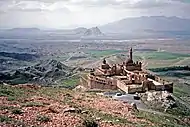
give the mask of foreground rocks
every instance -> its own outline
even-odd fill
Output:
[[[149,105],[162,108],[165,110],[163,111],[167,111],[167,109],[171,109],[175,107],[176,107],[176,102],[175,100],[169,92],[165,91],[154,91],[152,92],[147,92],[144,94],[140,94],[144,97],[142,97],[144,102],[148,105]]]

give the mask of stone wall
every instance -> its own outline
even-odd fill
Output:
[[[104,78],[101,77],[89,75],[88,78],[88,86],[92,89],[109,89],[113,90],[117,89],[117,87],[116,80],[114,79],[103,77]]]
[[[131,94],[138,92],[138,93],[143,92],[142,87],[132,87],[128,86],[128,93]]]
[[[122,81],[121,80],[117,80],[117,87],[123,91],[127,93],[128,93],[129,90],[126,84]]]

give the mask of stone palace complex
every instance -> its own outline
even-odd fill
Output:
[[[82,77],[81,80],[82,84],[87,88],[92,89],[112,89],[110,90],[120,89],[125,92],[128,93],[145,92],[151,90],[160,91],[165,90],[169,92],[173,92],[173,83],[171,82],[166,81],[155,75],[149,73],[145,70],[142,69],[142,63],[137,61],[138,62],[133,62],[133,54],[132,47],[129,52],[129,57],[127,60],[120,64],[116,64],[110,65],[106,62],[106,59],[104,59],[101,66],[95,69],[85,77]]]

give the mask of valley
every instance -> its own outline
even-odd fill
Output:
[[[58,121],[62,126],[73,126],[70,124],[82,126],[86,122],[92,124],[98,124],[103,127],[114,126],[112,127],[129,126],[189,126],[189,112],[190,100],[189,95],[190,86],[189,69],[180,69],[190,65],[190,60],[189,39],[183,39],[170,37],[166,38],[154,38],[151,36],[148,38],[128,38],[118,39],[114,38],[110,39],[108,35],[98,29],[98,26],[91,29],[86,29],[82,28],[68,31],[63,31],[39,30],[35,29],[29,32],[27,28],[19,37],[14,33],[17,29],[11,31],[1,32],[0,45],[0,105],[0,115],[1,125],[13,126],[14,124],[19,125],[37,125],[35,126],[56,125]],[[173,100],[159,99],[159,95],[149,102],[147,100],[148,93],[140,95],[142,103],[147,107],[144,108],[138,107],[138,111],[134,111],[134,107],[130,105],[132,101],[133,94],[130,95],[130,100],[123,100],[97,95],[107,92],[120,92],[124,94],[123,91],[118,90],[114,91],[108,90],[90,90],[86,89],[81,86],[81,76],[85,76],[92,71],[92,69],[101,66],[104,59],[111,65],[122,63],[129,57],[128,53],[131,46],[133,49],[133,60],[142,62],[142,68],[147,69],[164,79],[174,83],[173,89],[174,103]],[[18,116],[32,114],[29,120]],[[167,105],[171,105],[175,107],[166,110]],[[68,116],[61,122],[61,116]],[[124,115],[119,108],[126,112]],[[122,95],[121,98],[129,95]],[[116,113],[114,108],[118,108]],[[69,109],[69,113],[64,111]],[[69,119],[70,123],[65,122]],[[25,96],[26,92],[29,95]],[[95,100],[91,98],[96,98]]]

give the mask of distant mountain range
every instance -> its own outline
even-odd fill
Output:
[[[190,38],[190,19],[184,19],[176,17],[153,16],[152,16],[148,17],[143,16],[145,17],[129,18],[128,18],[117,21],[103,25],[97,27],[93,27],[88,29],[83,27],[81,27],[74,29],[64,29],[56,30],[58,29],[50,30],[41,30],[37,28],[16,28],[5,31],[9,34],[11,30],[11,37],[14,37],[16,32],[19,37],[24,34],[35,34],[31,37],[35,37],[36,33],[37,33],[39,37],[40,35],[47,36],[47,39],[82,39],[122,39],[143,38],[175,38]],[[7,36],[7,33],[5,34],[0,33],[0,38],[3,38]]]
[[[172,17],[156,16],[152,16],[148,17],[142,17],[132,18],[128,18],[118,21],[107,24],[100,27],[101,30],[107,33],[109,32],[122,33],[137,32],[141,31],[150,32],[167,31],[190,31],[190,27],[189,22],[190,24],[190,19],[184,19],[176,17]]]
[[[46,37],[46,39],[68,39],[66,40],[73,39],[81,39],[79,38],[85,39],[85,38],[89,39],[89,38],[91,39],[103,37],[104,35],[98,27],[93,27],[88,29],[83,27],[78,27],[80,28],[72,29],[61,29],[45,30],[41,30],[37,28],[15,28],[6,30],[2,32],[0,30],[0,39],[2,35],[2,38],[6,37],[13,38],[36,38],[36,37],[40,38],[40,36]]]
[[[103,35],[103,34],[98,27],[93,27],[88,29],[83,27],[81,27],[74,29],[60,30],[54,30],[54,32],[60,32],[64,34],[70,34],[84,36],[82,37],[89,36],[98,36]]]
[[[39,32],[41,30],[38,28],[12,28],[14,29],[10,29],[7,31],[16,32]]]
[[[49,30],[50,31],[63,32],[68,33],[83,34],[84,36],[97,35],[103,35],[103,32],[108,33],[112,32],[119,33],[124,33],[133,32],[144,31],[148,32],[159,31],[190,31],[190,27],[189,22],[190,24],[190,19],[184,19],[176,17],[155,16],[152,16],[148,17],[144,16],[142,17],[130,18],[126,18],[121,20],[106,24],[101,26],[89,28],[89,29],[82,27],[81,27],[74,29]],[[26,32],[30,31],[31,32],[36,32],[41,30],[37,28],[14,28],[12,29],[7,30],[10,31],[17,31]]]

